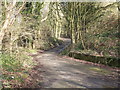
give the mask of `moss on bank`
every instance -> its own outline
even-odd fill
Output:
[[[120,62],[119,64],[120,58],[110,57],[97,56],[93,56],[91,55],[78,53],[74,52],[70,52],[69,55],[70,57],[74,57],[76,59],[84,60],[96,63],[107,65],[114,67],[120,67]]]

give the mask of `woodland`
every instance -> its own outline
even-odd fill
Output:
[[[18,87],[16,88],[24,87],[28,87],[32,86],[25,78],[31,78],[28,73],[33,73],[32,68],[36,66],[40,66],[38,62],[33,60],[33,58],[29,54],[38,52],[39,51],[47,51],[63,44],[64,42],[60,38],[67,38],[71,40],[70,45],[61,52],[61,55],[66,55],[75,58],[89,61],[95,63],[100,63],[111,67],[120,68],[119,60],[120,42],[119,43],[120,37],[119,27],[120,23],[120,16],[119,18],[120,12],[120,2],[23,2],[16,2],[16,0],[13,0],[13,2],[8,2],[5,0],[2,3],[0,0],[0,67],[0,71],[1,87],[10,88]],[[35,79],[31,79],[34,82],[33,87],[37,84],[35,84]]]

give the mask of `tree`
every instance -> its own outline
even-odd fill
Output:
[[[3,25],[0,31],[0,38],[1,36],[0,41],[0,53],[2,50],[2,42],[4,37],[7,31],[8,32],[9,31],[8,28],[10,26],[13,24],[16,18],[16,17],[20,12],[23,8],[25,4],[24,0],[22,4],[23,5],[18,6],[20,5],[16,6],[17,4],[16,0],[15,0],[12,2],[8,2],[5,0],[5,5],[4,3],[5,9],[5,20]]]

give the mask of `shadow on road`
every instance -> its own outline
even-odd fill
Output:
[[[69,39],[65,39],[64,42],[64,44],[58,47],[45,52],[41,54],[36,57],[38,60],[44,67],[39,69],[39,70],[44,72],[42,74],[43,78],[43,82],[41,82],[44,88],[111,88],[118,87],[118,73],[114,73],[113,71],[98,67],[74,61],[67,58],[66,59],[61,57],[57,55],[61,49],[63,49],[65,46],[70,44],[70,40]],[[110,77],[111,76],[113,77]]]

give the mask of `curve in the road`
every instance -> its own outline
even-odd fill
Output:
[[[111,88],[118,87],[118,74],[110,70],[108,70],[104,68],[102,68],[95,66],[88,65],[83,63],[77,62],[73,60],[70,60],[66,58],[63,58],[57,55],[57,51],[58,51],[64,47],[64,46],[69,44],[70,42],[70,40],[69,39],[65,39],[64,42],[65,44],[56,48],[55,48],[37,56],[38,61],[45,67],[38,70],[43,71],[42,75],[43,77],[43,82],[41,82],[45,89],[46,88]]]

